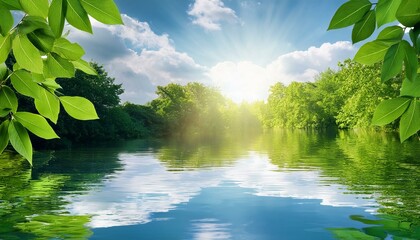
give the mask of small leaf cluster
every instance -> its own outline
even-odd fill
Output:
[[[370,65],[374,64],[378,62],[383,62],[381,73],[381,81],[387,82],[399,75],[403,75],[402,87],[398,98],[383,101],[378,107],[373,117],[372,124],[382,126],[390,123],[398,119],[400,125],[399,129],[401,143],[420,130],[420,74],[419,62],[420,46],[420,0],[380,0],[376,3],[373,3],[368,0],[350,0],[342,5],[336,12],[329,25],[329,29],[335,29],[353,26],[352,37],[353,44],[368,38],[378,29],[381,29],[376,39],[366,43],[362,46],[356,54],[354,60],[360,63]],[[405,37],[405,32],[409,32],[409,37]],[[380,28],[386,24],[386,27]]]
[[[79,120],[89,120],[98,119],[94,105],[86,98],[74,96],[64,96],[60,92],[61,86],[56,82],[56,78],[70,78],[74,76],[77,69],[89,74],[95,75],[96,71],[89,63],[83,60],[84,50],[79,44],[70,42],[63,33],[65,23],[85,32],[92,33],[92,27],[89,16],[105,24],[122,24],[122,20],[118,9],[113,0],[0,0],[0,155],[9,144],[32,164],[32,146],[28,131],[37,136],[44,139],[59,138],[49,123],[57,124],[61,106],[72,117]],[[19,94],[33,99],[37,113],[19,111]],[[12,12],[21,12],[23,17],[16,24]],[[16,61],[13,65],[6,64],[6,60],[12,58]]]

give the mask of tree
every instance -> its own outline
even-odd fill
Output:
[[[268,100],[268,111],[265,117],[267,126],[272,127],[305,128],[315,128],[324,127],[325,121],[323,114],[322,109],[318,103],[317,94],[318,89],[316,83],[310,83],[292,82],[289,86],[285,87],[282,83],[278,83],[271,88],[271,93]]]
[[[225,129],[226,122],[222,112],[226,103],[226,99],[222,96],[218,90],[199,83],[192,82],[184,86],[172,83],[165,86],[159,86],[157,91],[158,97],[150,103],[151,108],[163,119],[166,135],[174,135],[185,136],[200,135],[200,137],[209,137],[220,134],[221,131]]]
[[[392,99],[385,100],[379,104],[373,116],[372,123],[376,125],[385,125],[399,119],[399,125],[400,141],[403,142],[411,136],[417,133],[420,129],[420,80],[418,60],[420,52],[420,0],[380,0],[375,4],[367,0],[350,0],[342,5],[336,12],[331,21],[328,29],[335,29],[347,27],[353,25],[352,38],[353,43],[362,41],[368,38],[374,33],[376,29],[393,22],[398,21],[399,23],[394,25],[388,26],[381,30],[376,39],[363,45],[356,54],[354,60],[362,64],[371,65],[383,61],[383,66],[381,70],[381,78],[382,82],[388,82],[400,74],[403,76],[402,85],[400,96]],[[404,38],[405,32],[409,32],[409,38]]]
[[[163,119],[153,110],[151,106],[147,105],[138,105],[131,103],[124,103],[121,108],[124,112],[128,114],[135,127],[131,129],[131,137],[144,137],[157,136],[161,136],[163,129]]]
[[[189,122],[188,118],[192,117],[192,103],[188,97],[185,87],[178,84],[171,83],[166,86],[158,86],[156,93],[159,97],[150,103],[153,110],[160,116],[164,119],[166,127],[168,131],[168,135],[175,132],[183,132],[188,126]]]
[[[71,78],[58,78],[57,83],[61,85],[60,93],[66,95],[78,95],[85,98],[91,102],[95,108],[100,119],[96,121],[78,121],[61,112],[55,128],[60,136],[71,142],[81,142],[96,139],[110,139],[115,138],[119,129],[125,135],[127,132],[125,128],[121,128],[119,124],[130,120],[128,115],[116,109],[119,108],[120,99],[119,95],[123,93],[122,85],[114,83],[115,79],[108,76],[104,68],[95,63],[91,63],[92,67],[97,73],[97,75],[90,75],[78,70],[76,72],[75,76]],[[127,124],[128,128],[132,124]]]
[[[336,100],[342,101],[340,108],[335,114],[336,122],[339,128],[365,128],[371,126],[371,121],[376,107],[381,101],[394,98],[398,96],[401,85],[401,75],[397,76],[391,80],[386,84],[381,81],[381,64],[378,63],[373,65],[363,65],[354,61],[346,60],[344,63],[340,64],[340,70],[336,73],[334,77],[340,83],[340,87],[337,90],[338,99]]]
[[[70,96],[62,96],[56,91],[62,87],[56,82],[56,78],[66,78],[73,77],[76,69],[95,75],[94,69],[85,61],[81,59],[84,54],[83,48],[76,43],[72,43],[62,34],[65,22],[80,30],[92,33],[92,28],[89,16],[105,24],[122,24],[122,20],[116,5],[112,0],[36,0],[0,0],[0,124],[0,155],[9,144],[32,164],[32,145],[28,134],[28,130],[39,137],[46,139],[59,138],[47,120],[53,123],[57,123],[61,105],[68,114],[74,118],[81,120],[90,120],[98,118],[92,103],[85,98]],[[19,103],[17,95],[23,95],[33,99],[38,114],[20,111]],[[11,10],[21,12],[24,17],[15,25]],[[5,64],[6,60],[11,53],[17,61],[12,67]]]
[[[278,83],[271,88],[266,109],[263,118],[264,125],[271,128],[276,127],[287,128],[324,128],[329,127],[350,128],[369,127],[375,108],[381,101],[394,98],[398,96],[401,85],[401,74],[392,79],[389,84],[382,83],[380,79],[382,65],[378,63],[370,66],[363,65],[351,60],[346,60],[342,63],[339,63],[339,69],[336,71],[329,69],[319,75],[313,83],[299,83],[295,82],[286,87],[282,84]]]

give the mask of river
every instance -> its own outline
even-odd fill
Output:
[[[0,156],[0,239],[222,239],[393,239],[420,239],[420,141],[411,141],[401,144],[394,134],[361,131],[343,132],[281,131],[255,136],[228,137],[210,140],[138,140],[117,142],[50,152],[39,152],[35,153],[34,168],[30,169],[25,161],[9,152]]]

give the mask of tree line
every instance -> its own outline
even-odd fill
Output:
[[[336,127],[344,129],[372,127],[371,123],[376,107],[380,103],[384,100],[391,99],[399,96],[399,91],[401,87],[401,74],[390,80],[391,84],[381,82],[381,64],[379,63],[372,65],[363,65],[351,60],[347,60],[339,64],[339,69],[335,71],[330,69],[323,72],[312,82],[294,82],[287,86],[281,83],[278,83],[271,87],[269,97],[267,103],[262,110],[262,120],[265,127],[272,128],[317,128]],[[397,129],[396,121],[387,126],[388,129]]]
[[[347,60],[339,64],[338,70],[329,69],[323,72],[312,82],[294,82],[287,86],[279,82],[271,87],[267,102],[243,103],[238,105],[222,95],[218,89],[194,82],[183,85],[172,83],[165,86],[158,86],[156,92],[157,98],[143,105],[126,102],[121,104],[120,96],[124,91],[121,85],[114,83],[115,79],[110,77],[102,66],[91,63],[98,75],[89,75],[81,71],[77,71],[75,77],[58,79],[64,95],[79,95],[91,101],[94,105],[100,119],[93,121],[76,121],[62,110],[57,124],[52,126],[62,139],[45,141],[41,139],[34,140],[36,146],[54,147],[89,142],[93,140],[110,140],[140,138],[187,137],[212,138],[228,135],[235,135],[259,132],[263,129],[284,128],[314,129],[333,128],[349,129],[354,128],[372,128],[371,121],[377,105],[384,100],[397,97],[401,86],[401,76],[399,75],[392,79],[392,84],[381,83],[381,64],[363,65],[351,60]],[[26,111],[36,111],[32,103],[20,100]],[[386,126],[386,130],[394,130],[398,128],[398,120]]]
[[[60,78],[56,81],[62,88],[58,89],[61,95],[78,95],[91,101],[95,107],[99,119],[94,121],[77,121],[65,112],[61,110],[57,123],[52,126],[61,139],[50,140],[46,141],[31,134],[32,140],[36,148],[53,148],[68,147],[73,144],[122,139],[147,138],[183,137],[214,138],[234,133],[257,132],[261,130],[261,126],[256,109],[253,104],[236,104],[222,95],[217,89],[195,82],[184,85],[172,83],[165,86],[158,86],[156,92],[157,98],[144,105],[135,104],[127,102],[121,103],[120,95],[124,92],[121,84],[115,84],[115,78],[109,77],[104,67],[96,63],[90,63],[98,75],[90,75],[77,70],[74,78]],[[20,107],[22,111],[35,112],[36,110],[32,101],[20,95]]]

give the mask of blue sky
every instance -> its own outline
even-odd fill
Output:
[[[110,76],[114,77],[117,83],[122,83],[125,90],[121,100],[142,104],[154,99],[156,87],[173,82],[183,84],[194,81],[219,88],[223,94],[237,102],[243,101],[264,100],[268,95],[270,86],[278,82],[289,83],[293,81],[313,81],[315,76],[329,67],[335,68],[337,62],[353,56],[357,49],[348,41],[351,37],[351,29],[326,31],[331,17],[344,0],[175,0],[145,0],[141,1],[115,0],[123,16],[125,26],[107,26],[94,21],[94,35],[90,35],[71,29],[70,38],[74,41],[80,42],[86,51],[85,60],[92,60],[104,65]]]

